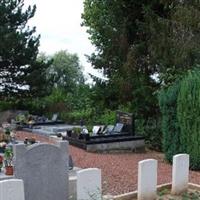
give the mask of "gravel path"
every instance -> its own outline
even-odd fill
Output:
[[[158,184],[161,184],[171,182],[171,165],[167,163],[164,159],[164,154],[152,151],[148,151],[145,153],[91,153],[86,151],[70,145],[69,150],[75,164],[75,166],[83,168],[88,168],[92,167],[99,168],[103,171],[102,172],[103,194],[110,194],[114,195],[121,194],[128,192],[133,191],[137,189],[137,180],[138,162],[144,159],[148,159],[153,158],[158,160]],[[56,142],[46,137],[38,135],[20,131],[17,134],[17,138],[22,140],[26,137],[35,137],[37,141],[53,143]],[[200,171],[190,171],[190,182],[200,184]]]
[[[102,169],[103,193],[106,194],[111,194],[113,195],[120,194],[136,190],[137,188],[137,171],[138,171],[137,167],[140,160],[146,159],[153,158],[158,160],[158,184],[161,184],[171,182],[171,165],[167,163],[164,159],[164,155],[161,153],[150,151],[143,153],[114,153],[110,154],[106,153],[90,153],[78,148],[74,147],[75,146],[70,146],[70,154],[72,155],[75,165],[82,168],[96,167]],[[190,182],[200,184],[200,172],[190,171]]]

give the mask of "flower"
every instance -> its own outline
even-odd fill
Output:
[[[0,166],[3,162],[3,156],[0,155]]]
[[[6,142],[0,142],[0,146],[1,148],[5,148],[6,146]]]

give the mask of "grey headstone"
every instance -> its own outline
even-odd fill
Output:
[[[57,121],[58,118],[58,114],[53,114],[52,119],[52,121]]]
[[[106,134],[111,134],[114,128],[114,125],[108,125],[104,131],[103,133]]]
[[[123,126],[123,124],[121,123],[117,123],[114,128],[113,131],[114,132],[118,133],[122,132]]]
[[[57,146],[48,144],[36,144],[26,147],[22,144],[14,145],[14,157],[15,167],[14,174],[16,178],[23,179],[24,183],[25,195],[25,200],[67,200],[68,198],[68,141],[60,141]]]
[[[69,170],[72,170],[74,166],[74,163],[71,155],[69,155]]]

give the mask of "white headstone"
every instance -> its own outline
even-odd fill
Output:
[[[18,179],[7,179],[9,180],[4,180],[0,181],[0,200],[24,200],[24,185],[22,180]]]
[[[97,135],[100,129],[100,126],[93,126],[92,133],[94,136]]]
[[[101,200],[102,198],[101,178],[101,170],[96,168],[87,168],[89,169],[84,169],[77,172],[77,200]]]
[[[172,179],[172,193],[175,194],[179,194],[187,190],[188,186],[189,174],[189,155],[187,154],[178,154],[173,157],[173,162]]]
[[[152,200],[156,199],[156,195],[157,179],[157,160],[153,159],[148,159],[139,162],[138,177],[138,200]]]

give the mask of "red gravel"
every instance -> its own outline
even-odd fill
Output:
[[[91,153],[86,151],[70,145],[69,150],[75,164],[75,166],[83,168],[92,168],[90,167],[101,168],[102,172],[103,194],[111,194],[113,195],[120,194],[136,190],[137,188],[137,180],[138,162],[144,159],[154,158],[154,159],[158,160],[158,184],[161,184],[171,182],[171,165],[167,163],[164,159],[164,155],[161,153],[149,151],[145,153]],[[190,182],[200,184],[200,172],[194,171],[190,171]],[[23,133],[23,138],[20,132],[20,139],[24,138],[27,134]],[[41,136],[37,139],[41,140]],[[49,142],[48,138],[45,140]]]

